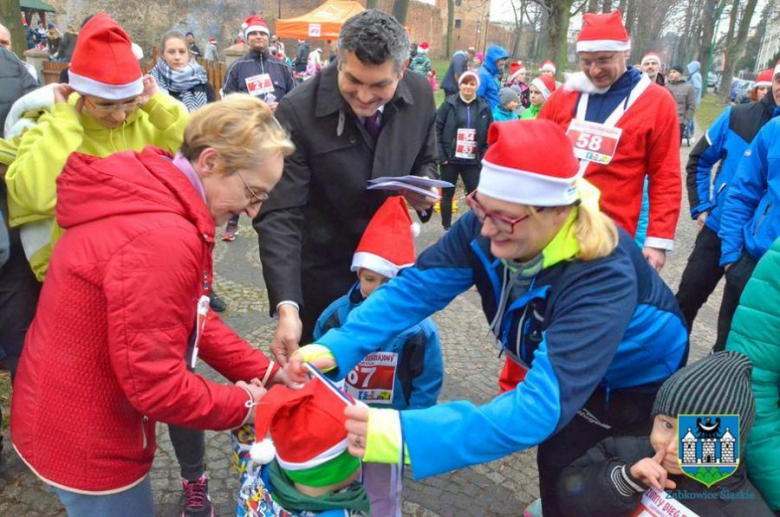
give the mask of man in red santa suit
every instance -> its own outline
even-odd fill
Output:
[[[545,105],[538,117],[553,120],[567,130],[587,179],[601,190],[601,209],[630,234],[635,235],[641,208],[644,179],[648,176],[650,209],[648,231],[643,250],[644,257],[659,272],[666,261],[666,252],[673,250],[675,230],[680,210],[682,191],[679,146],[679,130],[675,101],[664,88],[654,83],[639,70],[626,64],[630,41],[618,10],[608,14],[585,14],[583,27],[576,42],[581,72],[572,75],[563,88],[558,88]]]

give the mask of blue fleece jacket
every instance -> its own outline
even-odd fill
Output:
[[[493,460],[542,443],[568,424],[596,389],[655,389],[687,360],[687,331],[673,294],[643,257],[629,235],[619,229],[620,245],[607,257],[592,261],[566,260],[542,269],[528,290],[504,305],[499,298],[507,288],[505,264],[490,253],[490,241],[480,235],[481,223],[469,212],[440,240],[419,257],[416,265],[378,290],[349,316],[348,322],[317,340],[332,351],[338,365],[332,374],[336,379],[345,376],[362,358],[405,329],[447,306],[456,297],[476,284],[488,322],[501,310],[494,331],[505,352],[518,363],[531,366],[523,383],[481,407],[467,401],[446,402],[428,409],[401,412],[402,433],[410,455],[415,479]]]

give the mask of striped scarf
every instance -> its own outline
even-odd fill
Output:
[[[188,64],[183,70],[177,71],[172,70],[162,58],[149,73],[156,79],[160,89],[177,94],[189,112],[195,111],[207,104],[206,89],[202,88],[194,89],[199,86],[206,85],[208,81],[207,71],[192,58]]]

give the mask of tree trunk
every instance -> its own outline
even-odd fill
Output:
[[[392,14],[402,25],[406,25],[407,16],[410,3],[410,0],[394,0],[393,5]]]
[[[735,70],[736,64],[744,51],[748,33],[757,2],[757,0],[748,0],[739,23],[739,27],[735,37],[729,38],[729,44],[727,45],[726,60],[721,81],[721,95],[726,101],[730,99],[730,93],[732,80]],[[732,18],[729,28],[729,34],[733,36],[734,15],[732,12]]]
[[[702,94],[706,93],[707,89],[707,83],[706,78],[709,71],[709,59],[710,53],[713,43],[713,37],[715,26],[718,22],[716,18],[716,10],[719,0],[705,0],[704,7],[700,21],[700,26],[703,26],[701,43],[699,48],[698,59],[701,65],[702,81]]]
[[[513,58],[521,55],[520,48],[523,30],[523,20],[525,5],[525,0],[519,0],[519,8],[515,5],[515,0],[509,0],[512,7],[515,20],[514,43],[510,53]]]
[[[367,3],[366,8],[369,9],[377,9],[378,7],[378,0],[367,0]]]
[[[721,78],[720,89],[721,96],[726,100],[730,100],[730,92],[732,80],[731,74],[727,74],[727,68],[733,60],[733,49],[737,22],[739,18],[739,7],[741,0],[733,0],[730,14],[728,30],[725,43],[725,57],[724,70]],[[706,84],[706,76],[702,75],[702,81]]]
[[[633,36],[634,32],[634,24],[636,17],[638,0],[627,0],[625,9],[624,14],[624,24],[629,35]]]
[[[19,0],[0,0],[0,22],[8,29],[11,34],[11,41],[13,50],[20,59],[24,60],[23,52],[27,50],[27,41],[24,28],[21,22],[21,10]]]
[[[588,3],[586,12],[589,13],[595,13],[599,11],[599,0],[588,0]]]
[[[448,0],[447,30],[446,41],[446,57],[448,58],[452,56],[453,52],[454,28],[455,8],[455,0]]]
[[[604,0],[603,2],[602,9],[602,13],[611,13],[612,11],[612,0]]]
[[[557,74],[558,80],[562,80],[564,71],[568,61],[567,37],[572,0],[547,0],[549,11],[547,30],[545,31],[545,44],[547,55],[556,63],[558,70]]]

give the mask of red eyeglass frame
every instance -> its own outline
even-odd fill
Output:
[[[485,219],[489,217],[496,225],[496,221],[509,225],[509,231],[506,233],[513,233],[515,225],[531,217],[531,214],[527,214],[518,218],[514,219],[509,218],[500,214],[488,212],[484,208],[476,198],[476,190],[469,194],[466,198],[467,203],[472,211],[480,222],[484,223]],[[535,207],[536,211],[540,212],[545,209],[542,207]],[[480,218],[480,213],[483,214]]]

